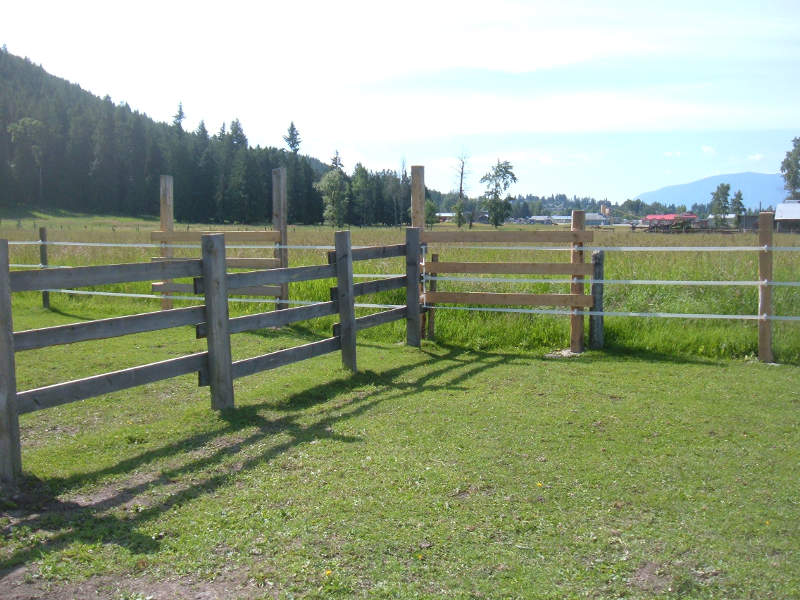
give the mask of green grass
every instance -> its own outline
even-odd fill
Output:
[[[210,411],[208,392],[188,376],[22,416],[23,462],[34,486],[26,504],[3,511],[0,566],[25,565],[28,589],[47,589],[57,595],[84,580],[90,586],[112,575],[117,597],[147,597],[165,578],[201,587],[232,581],[232,597],[507,598],[602,597],[764,598],[792,596],[800,586],[797,569],[800,514],[797,507],[798,367],[644,354],[589,353],[578,359],[549,359],[540,353],[484,351],[425,342],[422,349],[363,341],[359,346],[360,373],[352,376],[341,369],[338,353],[236,381],[236,410],[221,415]],[[189,329],[74,345],[68,359],[56,349],[18,353],[19,389],[198,349]],[[235,335],[234,352],[240,357],[300,343],[311,335],[297,329]],[[50,324],[74,319],[32,307],[20,309],[20,320]]]
[[[404,347],[401,323],[359,333],[359,374],[343,372],[338,353],[236,381],[236,409],[221,415],[210,410],[209,392],[187,376],[22,416],[23,466],[29,479],[22,498],[0,497],[0,573],[22,566],[22,574],[0,576],[0,595],[72,597],[85,588],[113,598],[174,597],[189,590],[225,589],[222,597],[510,598],[615,597],[757,598],[797,596],[800,522],[797,500],[797,461],[800,366],[754,363],[755,329],[751,324],[608,318],[608,350],[570,359],[547,358],[546,352],[568,344],[566,318],[438,312],[437,343],[425,342],[420,350]],[[17,353],[18,389],[26,389],[203,350],[190,327]],[[655,254],[609,255],[607,278],[754,279],[754,255]],[[755,312],[752,290],[678,288],[607,290],[608,309],[704,312]],[[40,309],[38,293],[14,295],[14,325],[18,330],[158,309],[158,301],[53,295],[53,311]],[[329,335],[333,317],[291,328],[234,335],[233,358],[253,356]],[[153,223],[104,219],[94,230],[69,215],[50,230],[50,239],[144,242]],[[598,244],[753,244],[752,236],[651,236],[600,232]],[[53,250],[54,264],[146,261],[152,249]],[[778,357],[796,363],[800,344],[795,328],[775,328]],[[466,260],[533,260],[534,252],[459,251],[451,256]],[[356,245],[401,241],[401,230],[364,229],[353,232]],[[291,243],[322,244],[332,236],[328,228],[297,228]],[[293,287],[294,298],[326,299],[330,281]],[[799,267],[784,254],[775,259],[778,278],[797,281]],[[31,240],[30,223],[3,224],[0,236]],[[786,314],[798,314],[796,292],[779,290],[777,303]],[[361,272],[400,272],[400,260],[358,265]],[[292,251],[292,264],[320,264],[323,251]],[[14,247],[14,261],[36,261],[36,248]],[[364,301],[402,302],[402,291]],[[233,304],[233,314],[262,310],[256,305]],[[110,286],[105,289],[145,292],[145,286]],[[789,235],[776,243],[797,244]]]

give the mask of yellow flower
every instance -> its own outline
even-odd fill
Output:
[[[537,482],[537,487],[543,487],[543,483],[541,482]]]
[[[325,572],[325,576],[330,576],[332,574],[332,570],[328,569]]]

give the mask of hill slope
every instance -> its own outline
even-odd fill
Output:
[[[738,190],[742,191],[745,207],[750,209],[757,210],[761,207],[776,206],[785,199],[784,182],[780,174],[769,174],[750,172],[716,175],[688,183],[669,186],[637,195],[636,197],[649,204],[656,202],[666,205],[673,204],[683,204],[688,207],[695,203],[710,203],[711,195],[720,183],[728,183],[731,187],[731,196]]]

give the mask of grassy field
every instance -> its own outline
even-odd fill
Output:
[[[606,340],[609,348],[619,352],[650,352],[716,358],[744,358],[757,355],[757,326],[754,322],[614,317],[606,317]],[[438,340],[479,349],[521,349],[533,351],[561,348],[568,344],[568,318],[555,316],[472,313],[442,309],[437,314]],[[757,281],[757,252],[608,252],[606,256],[606,279]],[[758,301],[757,287],[677,286],[607,284],[605,288],[605,310],[611,311],[735,314],[756,314]],[[149,242],[149,231],[157,228],[157,222],[108,217],[45,216],[1,221],[0,236],[13,240],[35,239],[37,226],[47,225],[51,241],[137,243]],[[596,230],[594,246],[755,246],[756,234],[700,234],[666,235],[640,232]],[[91,248],[50,246],[50,264],[74,265],[145,261],[158,252],[152,248]],[[499,261],[569,261],[568,253],[536,250],[506,250],[478,249],[451,247],[432,247],[442,260]],[[93,310],[138,312],[157,308],[157,302],[57,295],[52,302],[58,310],[72,311],[87,303]],[[775,356],[777,361],[800,364],[800,322],[777,322],[773,324]],[[439,290],[567,292],[567,284],[439,282]],[[404,234],[401,228],[365,228],[352,230],[353,245],[371,245],[403,242]],[[291,245],[324,246],[334,243],[331,227],[290,227],[289,238]],[[777,281],[800,281],[800,261],[796,252],[775,252],[774,276]],[[795,287],[779,287],[772,289],[776,315],[800,315],[800,295]],[[326,300],[331,282],[322,281],[291,285],[290,294],[294,300]],[[356,273],[403,273],[402,259],[356,263]],[[291,265],[319,264],[325,262],[325,250],[290,250]],[[11,261],[26,264],[38,264],[38,246],[14,246]],[[361,302],[404,303],[403,290],[375,297],[362,297]],[[147,284],[128,284],[101,288],[108,291],[149,293]],[[798,235],[777,234],[774,244],[782,246],[800,246]],[[236,313],[263,311],[263,304],[238,304],[231,308]],[[310,324],[319,333],[330,330],[331,319]],[[368,340],[386,340],[386,332],[364,332]],[[402,339],[403,330],[399,325],[390,331],[394,342]],[[178,256],[197,256],[198,250],[175,250]],[[258,251],[232,250],[230,255],[253,256]]]
[[[27,486],[22,496],[0,496],[0,597],[15,600],[39,598],[529,598],[792,598],[800,587],[800,512],[797,495],[800,389],[798,364],[764,365],[746,357],[755,352],[755,328],[743,324],[608,319],[609,349],[566,359],[547,355],[568,345],[566,318],[439,312],[437,340],[416,349],[404,347],[399,323],[359,333],[359,374],[349,375],[334,354],[236,381],[236,409],[221,415],[210,410],[209,392],[188,376],[22,416],[21,429]],[[190,328],[18,353],[19,390],[203,350]],[[607,278],[755,279],[755,254],[610,254]],[[607,304],[631,310],[754,313],[756,299],[749,288],[635,290],[608,289]],[[157,301],[53,295],[53,311],[42,310],[38,294],[14,295],[15,330],[156,309]],[[52,240],[144,242],[153,222],[65,217],[47,223]],[[299,327],[234,335],[234,359],[256,355],[330,335],[330,318]],[[660,236],[600,231],[598,244],[754,244],[753,236]],[[52,251],[53,264],[89,264],[146,260],[153,250],[68,248]],[[477,260],[531,260],[532,253],[461,249],[456,256]],[[797,329],[776,329],[778,357],[797,363]],[[401,241],[401,230],[354,230],[355,244]],[[330,229],[300,228],[290,233],[292,244],[321,244],[331,237]],[[33,223],[2,221],[0,237],[33,239]],[[798,267],[783,254],[776,259],[776,278],[798,281]],[[293,289],[293,298],[326,299],[325,282]],[[780,312],[798,315],[796,296],[778,289]],[[323,251],[291,252],[293,264],[321,263]],[[363,272],[400,272],[400,262],[359,265]],[[16,246],[13,260],[38,262],[35,250]],[[262,310],[256,305],[235,305],[235,312]],[[400,301],[390,294],[369,300]]]

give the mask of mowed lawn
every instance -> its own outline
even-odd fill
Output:
[[[556,358],[512,349],[487,351],[426,341],[420,350],[396,342],[396,332],[385,326],[388,343],[363,338],[358,349],[359,373],[351,376],[334,354],[236,381],[236,410],[221,415],[210,410],[209,392],[188,376],[22,416],[23,466],[31,481],[23,497],[4,497],[0,519],[0,598],[21,598],[549,598],[594,597],[797,598],[800,581],[799,419],[800,367],[649,353],[589,352],[579,358]],[[20,390],[203,349],[190,329],[180,329],[17,354]],[[291,329],[235,335],[234,357],[253,355],[315,339],[314,330]],[[15,315],[16,329],[75,321],[78,315],[46,312],[25,300]]]

